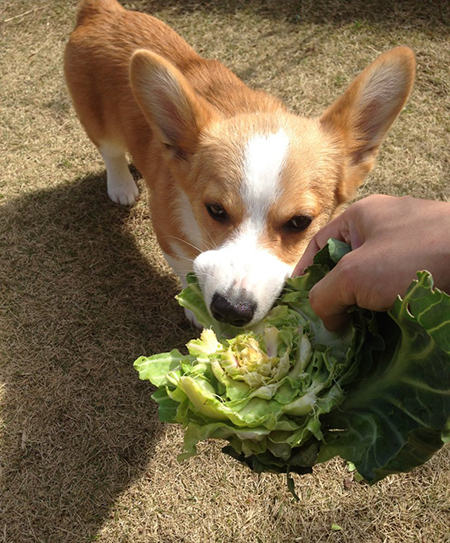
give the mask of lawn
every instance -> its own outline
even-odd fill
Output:
[[[0,5],[0,317],[0,543],[79,543],[98,541],[105,543],[276,543],[280,542],[431,543],[450,542],[450,447],[443,448],[430,462],[408,474],[391,476],[372,487],[354,482],[343,461],[337,460],[316,467],[313,474],[295,478],[299,501],[295,502],[287,490],[285,477],[270,474],[256,475],[220,453],[220,443],[202,444],[199,456],[180,464],[175,459],[182,446],[181,430],[158,422],[148,383],[140,382],[131,364],[137,356],[179,348],[195,334],[173,298],[180,286],[162,258],[152,230],[145,195],[131,208],[116,207],[106,196],[106,178],[101,159],[82,130],[73,111],[63,78],[62,59],[65,44],[75,21],[75,3],[61,0],[3,0]],[[293,111],[309,116],[318,115],[378,53],[400,44],[411,46],[417,54],[418,74],[413,94],[382,148],[376,168],[357,197],[375,192],[450,200],[450,4],[446,1],[267,0],[149,1],[136,0],[125,5],[156,15],[172,26],[204,56],[218,58],[250,85],[263,88],[281,97]]]

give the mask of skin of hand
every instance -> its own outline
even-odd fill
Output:
[[[316,233],[292,274],[299,275],[311,264],[317,251],[325,246],[329,238],[336,238],[351,244],[352,250],[320,281],[310,290],[310,301],[312,308],[329,330],[339,330],[348,319],[348,308],[354,305],[376,311],[386,311],[391,308],[398,295],[403,296],[407,288],[416,277],[416,271],[427,270],[432,274],[435,286],[450,294],[450,203],[405,197],[394,197],[382,195],[373,195],[358,201]]]

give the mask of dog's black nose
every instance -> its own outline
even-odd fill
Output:
[[[241,327],[249,323],[253,318],[257,305],[255,301],[243,298],[235,301],[231,301],[224,296],[218,293],[215,293],[212,299],[210,307],[212,315],[216,320],[236,326]]]

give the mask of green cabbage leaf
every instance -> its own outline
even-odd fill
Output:
[[[352,307],[350,323],[341,332],[329,332],[309,305],[309,290],[350,250],[348,245],[332,239],[319,253],[305,275],[288,279],[277,303],[263,321],[249,329],[238,328],[215,321],[208,312],[198,282],[193,274],[188,275],[188,286],[177,298],[181,306],[191,309],[204,328],[199,338],[189,341],[185,355],[178,350],[137,359],[135,365],[141,379],[148,380],[157,387],[152,397],[159,405],[159,420],[180,424],[185,428],[184,449],[179,456],[180,461],[196,454],[198,442],[209,439],[226,440],[223,451],[258,472],[268,471],[288,474],[289,487],[294,490],[290,472],[302,474],[310,472],[315,464],[339,456],[354,464],[366,481],[373,483],[392,473],[406,472],[425,462],[450,439],[450,296],[433,287],[432,275],[425,271],[419,272],[403,298],[398,298],[389,313],[377,313]]]

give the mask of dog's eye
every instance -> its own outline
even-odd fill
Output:
[[[308,216],[293,216],[289,221],[285,223],[284,227],[286,231],[293,232],[299,232],[303,231],[308,228],[312,221],[312,218]]]
[[[226,222],[228,219],[228,215],[224,208],[219,204],[213,203],[208,203],[207,205],[206,203],[206,208],[211,218],[218,222]]]

